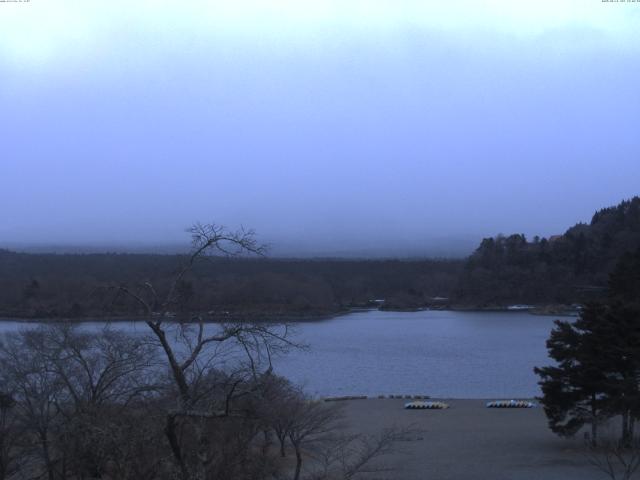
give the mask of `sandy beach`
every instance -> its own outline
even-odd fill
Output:
[[[387,458],[384,464],[398,469],[391,473],[372,474],[369,479],[444,480],[568,480],[572,479],[593,480],[608,478],[588,464],[584,453],[582,437],[568,440],[559,438],[548,429],[543,409],[539,407],[528,409],[489,409],[485,407],[486,400],[445,400],[451,408],[444,410],[404,410],[405,400],[394,399],[345,400],[345,413],[351,428],[357,431],[372,433],[386,427],[412,425],[422,430],[421,434],[412,436],[411,440],[402,442],[399,447],[402,452]]]

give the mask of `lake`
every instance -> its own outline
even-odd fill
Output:
[[[533,367],[551,364],[544,345],[553,326],[553,317],[536,316],[523,312],[468,312],[446,311],[395,312],[365,311],[352,313],[321,321],[299,323],[296,327],[297,339],[310,347],[307,351],[297,351],[274,361],[275,371],[304,386],[310,394],[321,396],[343,395],[420,394],[446,398],[500,398],[533,397],[540,393]],[[0,321],[0,333],[24,327],[24,322]],[[111,325],[133,331],[145,331],[145,324],[121,323]],[[103,322],[85,324],[87,328],[99,328]]]

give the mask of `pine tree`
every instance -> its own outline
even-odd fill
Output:
[[[630,444],[633,438],[635,420],[640,417],[640,314],[637,308],[618,302],[608,307],[605,319],[599,330],[599,339],[606,347],[601,359],[606,376],[606,387],[609,397],[609,408],[612,414],[620,415],[622,419],[622,427],[621,440],[624,445]]]
[[[633,439],[635,421],[640,418],[640,249],[636,253],[623,256],[610,277],[610,292],[606,304],[590,304],[583,310],[579,319],[572,323],[558,321],[547,343],[550,356],[558,362],[556,366],[534,369],[541,378],[540,383],[543,394],[542,402],[552,431],[564,436],[571,436],[586,424],[590,424],[592,429],[592,443],[597,441],[597,424],[607,418],[618,416],[622,419],[621,439],[622,445],[629,445]]]
[[[572,436],[588,423],[591,427],[591,441],[595,444],[597,440],[597,425],[611,414],[607,386],[606,369],[602,363],[606,358],[602,356],[603,344],[599,342],[595,333],[605,316],[606,308],[598,304],[591,304],[584,309],[581,316],[576,322],[556,321],[556,327],[552,332],[547,344],[550,356],[557,362],[557,366],[534,368],[535,372],[541,377],[540,384],[543,394],[541,401],[544,407],[551,430],[562,436]]]
[[[611,342],[611,349],[612,359],[615,363],[615,373],[611,376],[612,380],[613,395],[616,403],[616,410],[622,417],[622,440],[624,444],[629,444],[633,439],[635,422],[640,416],[640,248],[633,253],[627,253],[621,257],[609,278],[609,309],[607,323],[611,329],[611,335],[606,341]]]

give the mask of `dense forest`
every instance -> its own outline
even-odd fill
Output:
[[[562,304],[588,301],[605,293],[608,276],[620,258],[625,254],[640,248],[640,197],[635,197],[616,206],[597,211],[589,224],[580,223],[568,229],[564,234],[547,238],[535,238],[530,242],[522,235],[501,236],[484,239],[477,250],[471,255],[465,265],[456,295],[461,301],[478,305],[502,305],[507,303]]]
[[[254,317],[280,315],[302,316],[331,314],[351,308],[377,306],[375,300],[384,299],[384,309],[407,309],[427,307],[497,308],[514,303],[542,305],[581,303],[603,294],[612,268],[624,254],[640,248],[640,196],[596,212],[589,224],[579,223],[557,237],[528,239],[519,234],[485,239],[468,259],[402,260],[281,259],[211,257],[208,262],[202,262],[177,285],[178,299],[176,313],[191,311],[209,312],[212,317],[240,315]],[[142,313],[134,301],[119,293],[118,284],[137,285],[143,289],[148,281],[160,289],[167,289],[178,268],[185,259],[184,255],[106,254],[31,254],[0,250],[0,316],[28,318],[72,318],[129,316]]]
[[[368,261],[348,260],[296,260],[257,258],[212,258],[207,262],[202,262],[178,286],[180,301],[176,313],[196,310],[210,312],[215,316],[238,313],[255,316],[279,314],[310,315],[332,314],[347,308],[370,306],[373,299],[385,298],[390,304],[424,306],[432,297],[445,296],[454,289],[462,266],[462,261],[417,260],[413,261],[385,260]],[[138,313],[137,305],[113,288],[121,284],[142,284],[148,281],[165,290],[184,258],[176,255],[104,254],[77,255],[25,254],[4,251],[0,253],[0,315],[7,317],[67,317],[120,316]]]

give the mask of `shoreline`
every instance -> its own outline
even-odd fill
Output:
[[[204,323],[244,322],[248,321],[259,323],[297,323],[323,321],[354,313],[372,311],[377,311],[391,313],[405,313],[431,311],[470,312],[471,313],[525,313],[532,315],[546,317],[575,317],[579,316],[579,310],[556,310],[554,305],[545,305],[527,309],[511,309],[507,306],[484,307],[455,305],[444,308],[437,307],[405,308],[378,308],[356,307],[331,312],[281,313],[283,312],[261,313],[250,312],[244,313],[238,312],[222,314],[217,318],[210,317],[203,317]],[[101,316],[65,317],[36,317],[25,315],[8,314],[0,313],[0,322],[43,323],[59,323],[64,322],[79,323],[102,322],[143,322],[149,317],[138,315],[116,316]],[[164,317],[166,321],[180,321],[178,315]]]

